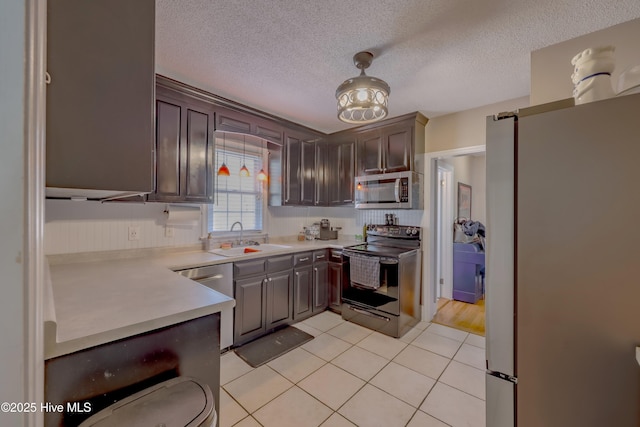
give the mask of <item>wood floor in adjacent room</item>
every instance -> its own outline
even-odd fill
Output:
[[[484,299],[479,300],[476,304],[472,304],[444,298],[439,298],[437,306],[437,312],[432,322],[455,328],[461,330],[483,336],[485,335],[485,303]]]

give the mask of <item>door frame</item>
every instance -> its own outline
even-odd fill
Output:
[[[477,154],[486,152],[486,145],[477,145],[462,148],[426,153],[425,170],[425,200],[428,200],[428,207],[430,214],[426,220],[427,234],[426,238],[427,244],[423,262],[424,266],[423,273],[423,313],[422,317],[424,321],[430,321],[435,316],[437,309],[437,291],[436,286],[438,286],[437,267],[437,255],[438,245],[436,228],[437,226],[437,217],[436,213],[438,212],[437,199],[438,171],[437,160],[467,155]]]
[[[437,241],[435,257],[436,259],[436,285],[435,294],[436,298],[441,297],[452,298],[453,262],[453,235],[452,226],[454,219],[453,211],[454,203],[454,190],[453,179],[454,171],[453,166],[445,162],[438,162],[437,161],[436,204],[436,225],[435,232]],[[443,183],[440,177],[440,172],[442,176]]]

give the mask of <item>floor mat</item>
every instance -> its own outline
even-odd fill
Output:
[[[303,331],[291,326],[287,326],[270,334],[248,343],[234,350],[237,355],[254,368],[262,365],[280,356],[313,339],[313,336]]]

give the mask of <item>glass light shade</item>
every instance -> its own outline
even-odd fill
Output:
[[[347,123],[360,124],[368,123],[383,119],[387,116],[388,112],[387,106],[390,89],[387,83],[377,78],[364,75],[364,69],[362,75],[347,80],[340,85],[336,92],[336,96],[338,103],[338,118],[342,121]]]
[[[355,54],[353,58],[354,64],[361,72],[359,76],[348,79],[341,84],[336,90],[336,94],[338,113],[338,118],[344,122],[354,124],[362,124],[374,122],[382,119],[386,117],[388,113],[387,105],[390,92],[390,87],[384,80],[365,75],[365,69],[370,66],[374,57],[373,53],[366,51],[362,51]]]
[[[230,176],[230,172],[228,168],[225,163],[221,163],[223,164],[219,167],[217,174],[219,176]]]
[[[239,175],[242,177],[249,177],[250,175],[250,173],[248,169],[245,164],[243,164],[239,172]]]
[[[265,169],[261,169],[257,175],[257,180],[260,181],[266,181],[268,177],[264,170]]]

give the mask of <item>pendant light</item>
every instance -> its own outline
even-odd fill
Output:
[[[230,172],[224,161],[224,157],[226,154],[226,134],[223,133],[223,161],[221,165],[218,170],[217,175],[220,176],[230,176]]]
[[[264,168],[263,166],[259,172],[258,172],[257,176],[257,180],[260,181],[266,181],[268,177],[264,170]],[[264,153],[264,140],[262,140],[262,147]]]
[[[375,77],[367,76],[364,70],[370,66],[374,56],[371,52],[362,51],[354,55],[353,60],[357,68],[361,70],[360,75],[346,80],[337,88],[336,93],[339,120],[347,123],[356,124],[362,124],[374,122],[382,119],[386,117],[388,113],[387,107],[390,88],[388,84],[384,81]]]
[[[240,177],[249,177],[250,173],[248,169],[245,164],[245,153],[246,137],[243,136],[243,164],[239,172]]]

